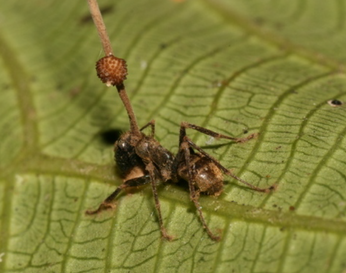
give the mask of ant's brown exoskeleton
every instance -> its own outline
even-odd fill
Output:
[[[194,143],[186,134],[186,129],[193,129],[215,138],[222,138],[232,140],[236,142],[244,142],[254,137],[254,135],[244,138],[236,138],[224,135],[190,123],[182,122],[180,127],[179,146],[179,150],[176,156],[166,149],[154,138],[155,130],[155,124],[154,119],[139,129],[137,122],[123,83],[113,82],[109,78],[107,73],[103,72],[103,66],[109,68],[114,60],[114,68],[120,64],[126,68],[125,61],[110,55],[101,59],[97,64],[98,74],[103,81],[115,85],[127,111],[130,122],[130,130],[122,135],[115,143],[115,160],[118,167],[124,178],[124,183],[117,188],[110,196],[105,199],[98,209],[91,211],[87,211],[87,214],[96,214],[106,209],[114,207],[113,200],[125,189],[142,186],[150,183],[152,188],[162,236],[169,240],[173,239],[167,233],[163,223],[157,189],[158,182],[177,182],[182,179],[188,182],[190,194],[190,198],[193,202],[198,212],[200,220],[211,239],[219,241],[220,237],[212,233],[204,219],[199,202],[200,194],[219,196],[223,190],[223,174],[231,176],[254,190],[262,192],[269,192],[271,188],[265,189],[259,188],[245,181],[231,173],[228,169],[223,166],[215,159]],[[150,126],[151,130],[150,135],[143,134],[143,130]]]
[[[98,61],[96,67],[98,76],[105,84],[116,86],[119,95],[122,100],[128,115],[130,123],[130,130],[123,134],[115,143],[115,161],[124,178],[124,182],[110,195],[102,202],[96,210],[87,210],[87,214],[96,214],[104,210],[114,207],[113,200],[125,189],[142,186],[150,183],[152,188],[162,236],[169,240],[173,239],[167,233],[163,223],[157,188],[158,182],[177,182],[181,180],[187,181],[190,193],[190,198],[197,210],[204,228],[212,240],[219,240],[220,236],[213,234],[206,223],[199,202],[200,194],[219,196],[223,190],[223,174],[229,175],[254,190],[262,192],[269,192],[273,187],[265,189],[254,186],[231,173],[228,169],[224,167],[215,159],[194,143],[186,134],[186,129],[192,129],[215,138],[223,138],[238,142],[245,142],[254,137],[254,135],[244,138],[236,138],[224,135],[190,123],[182,122],[180,127],[179,150],[176,156],[166,149],[154,138],[155,132],[155,122],[151,121],[140,129],[137,124],[136,118],[126,92],[123,82],[126,78],[127,72],[125,61],[114,56],[111,49],[109,39],[106,33],[102,18],[98,10],[97,2],[93,0],[88,0],[93,18],[98,30],[106,52],[106,56]],[[151,127],[151,132],[148,136],[142,132],[147,127]]]

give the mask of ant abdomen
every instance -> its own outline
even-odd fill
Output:
[[[222,193],[223,189],[223,174],[221,170],[214,164],[212,160],[200,154],[190,154],[190,166],[188,166],[184,163],[181,163],[178,168],[178,175],[186,181],[190,181],[189,172],[189,167],[190,169],[192,178],[195,189],[199,192],[208,195],[218,196]]]

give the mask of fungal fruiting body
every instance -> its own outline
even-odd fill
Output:
[[[127,73],[127,68],[126,61],[120,58],[118,58],[113,55],[109,55],[100,59],[96,64],[97,75],[101,80],[104,83],[108,86],[116,86],[122,84],[125,79],[126,79]]]

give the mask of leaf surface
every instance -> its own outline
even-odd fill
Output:
[[[154,203],[150,188],[124,194],[118,198],[115,209],[96,216],[86,216],[84,211],[97,207],[123,180],[116,174],[112,144],[120,133],[129,129],[128,118],[114,88],[106,88],[95,76],[94,64],[102,55],[101,45],[84,1],[25,1],[13,0],[2,3],[0,10],[0,114],[0,272],[344,272],[346,251],[346,200],[345,128],[346,114],[344,105],[333,107],[328,101],[333,100],[346,101],[344,5],[339,1],[273,1],[237,0],[171,1],[165,0],[121,1],[101,0],[100,4],[116,55],[127,60],[129,75],[125,83],[140,125],[156,119],[156,138],[172,152],[177,152],[180,121],[187,121],[233,137],[244,137],[252,133],[260,133],[256,139],[240,144],[214,139],[191,130],[187,133],[199,145],[237,175],[254,185],[265,188],[277,184],[277,190],[270,194],[254,192],[233,179],[225,176],[225,191],[219,198],[204,196],[200,199],[204,214],[211,229],[222,234],[221,242],[212,242],[203,229],[186,188],[175,185],[162,185],[159,193],[165,224],[169,233],[176,239],[172,242],[161,240]]]

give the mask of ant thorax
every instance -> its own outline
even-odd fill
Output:
[[[172,168],[175,158],[171,152],[166,149],[154,138],[149,136],[144,136],[139,142],[136,148],[137,155],[141,157],[144,163],[147,164],[151,162],[155,165],[156,169],[160,176],[162,183],[172,179]]]

